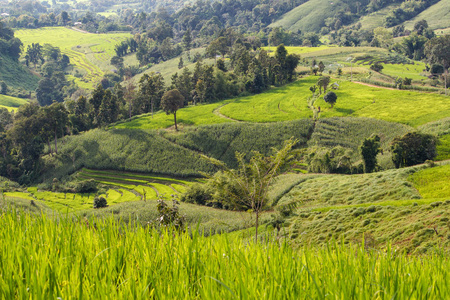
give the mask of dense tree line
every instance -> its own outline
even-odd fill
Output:
[[[22,47],[23,45],[19,38],[14,37],[14,32],[11,28],[7,27],[4,23],[0,21],[0,54],[11,57],[13,59],[17,61],[19,58],[22,51]]]

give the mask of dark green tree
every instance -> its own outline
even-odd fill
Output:
[[[450,35],[444,35],[446,36],[435,37],[431,39],[425,44],[425,48],[424,53],[427,58],[428,62],[433,63],[441,64],[444,68],[445,72],[445,93],[447,96],[447,84],[448,70],[450,66]]]
[[[337,99],[337,95],[332,91],[331,91],[327,93],[324,97],[325,102],[329,103],[331,106],[332,109],[335,104]]]
[[[182,94],[176,89],[172,89],[164,93],[164,94],[161,99],[161,107],[166,113],[167,114],[173,114],[174,116],[175,130],[178,130],[177,125],[176,113],[179,108],[183,107],[184,102],[184,98]]]
[[[380,138],[377,134],[368,138],[365,138],[363,142],[360,147],[360,152],[364,162],[364,169],[365,173],[372,173],[375,168],[377,164],[377,159],[376,157],[381,150],[380,145]]]
[[[398,137],[393,140],[391,144],[392,159],[396,168],[411,166],[425,162],[427,160],[431,160],[435,158],[436,154],[436,146],[437,140],[435,136],[429,134],[425,134],[416,132],[410,132],[401,137]]]
[[[160,102],[164,92],[164,80],[161,74],[149,73],[151,74],[144,74],[139,81],[140,85],[140,92],[143,98],[147,99],[149,105],[147,107],[146,112],[150,111],[153,119],[153,114],[155,109],[159,108]]]

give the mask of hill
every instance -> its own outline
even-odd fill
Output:
[[[338,19],[341,24],[337,27],[360,23],[362,29],[373,29],[377,27],[384,27],[386,18],[393,11],[400,6],[401,2],[407,1],[387,1],[359,3],[359,9],[352,2],[341,0],[336,1],[320,0],[309,0],[286,13],[268,27],[282,27],[291,31],[301,30],[301,32],[318,32],[325,26],[332,28],[336,26],[335,23]],[[450,4],[449,0],[442,0],[424,9],[411,19],[397,25],[404,24],[407,29],[412,29],[415,22],[424,19],[427,21],[431,29],[444,29],[450,27],[450,15],[449,10]]]
[[[0,54],[0,81],[4,81],[7,85],[9,89],[18,89],[17,93],[23,93],[27,94],[37,88],[37,84],[39,80],[38,76],[34,75],[21,64],[10,57],[2,54]],[[25,90],[26,92],[22,91]]]
[[[269,27],[282,27],[291,31],[295,31],[299,30],[302,32],[318,32],[325,24],[325,19],[333,17],[337,11],[344,7],[343,1],[315,0],[310,0],[305,3],[298,6],[282,16],[280,19],[269,25]]]
[[[426,20],[430,28],[435,30],[442,29],[450,28],[450,0],[442,0],[437,3],[431,6],[422,12],[412,19],[408,21],[404,22],[405,28],[409,29],[413,29],[415,22],[422,20]]]
[[[88,89],[93,89],[102,78],[104,73],[114,68],[110,64],[110,59],[115,54],[114,49],[115,45],[129,37],[132,37],[130,33],[97,34],[78,31],[64,27],[45,27],[37,29],[21,29],[15,31],[16,36],[22,41],[25,49],[30,43],[40,43],[41,45],[48,43],[61,49],[62,54],[68,55],[70,59],[70,63],[74,65],[74,68],[69,79],[73,79],[80,87]],[[77,73],[82,76],[80,79]]]

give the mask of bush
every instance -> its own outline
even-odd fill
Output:
[[[212,197],[212,190],[210,189],[208,185],[204,184],[196,183],[187,189],[185,193],[181,196],[180,200],[183,202],[196,204],[203,205],[207,205],[207,203],[211,201]]]
[[[75,183],[73,187],[73,191],[76,193],[87,193],[96,192],[97,190],[97,184],[94,179],[90,179],[88,180],[80,181]]]
[[[103,208],[109,206],[107,205],[107,201],[104,197],[100,196],[101,197],[95,197],[94,200],[93,207],[94,209]]]
[[[370,67],[370,69],[376,72],[380,72],[384,67],[383,66],[380,62],[377,62],[373,64]]]

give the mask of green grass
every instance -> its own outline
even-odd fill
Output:
[[[438,161],[450,159],[450,134],[448,134],[441,136],[439,139],[438,145],[436,146],[437,154],[436,158],[434,159]]]
[[[294,186],[279,200],[278,205],[284,205],[290,203],[302,203],[302,207],[315,207],[335,205],[348,205],[368,203],[390,200],[419,199],[422,197],[408,180],[408,175],[412,172],[418,171],[415,169],[402,169],[398,170],[394,169],[378,173],[351,175],[324,175],[317,177],[311,177],[307,175],[300,174],[296,175],[300,181],[303,176],[307,176],[305,180]]]
[[[302,58],[304,54],[306,54],[315,53],[320,51],[329,49],[330,47],[331,46],[322,45],[318,47],[311,47],[291,46],[285,46],[286,51],[287,49],[288,54],[297,54],[301,56]],[[272,46],[269,50],[269,47],[262,47],[261,49],[268,51],[270,50],[270,55],[274,55],[277,45],[272,45]]]
[[[432,134],[439,136],[443,135],[450,134],[450,117],[447,117],[436,121],[430,122],[418,127],[419,130],[425,133]]]
[[[47,27],[47,28],[15,30],[15,35],[22,40],[25,49],[30,43],[40,43],[41,45],[47,43],[60,48],[62,53],[68,55],[72,64],[83,73],[87,75],[82,79],[75,78],[75,82],[84,88],[94,88],[101,79],[105,71],[109,71],[112,67],[109,63],[110,58],[115,54],[114,49],[115,45],[129,37],[131,37],[131,33],[94,34],[88,33],[84,33],[63,27]]]
[[[194,106],[188,106],[177,111],[177,122],[180,127],[195,125],[214,124],[223,123],[232,121],[215,114],[214,111],[218,109],[224,103],[220,102],[220,103],[207,104]],[[139,116],[130,121],[122,122],[112,126],[113,128],[144,129],[159,129],[174,126],[174,114],[168,115],[162,111],[155,113],[153,117],[149,114]]]
[[[449,164],[422,170],[413,174],[410,179],[421,195],[425,198],[437,198],[450,199],[450,165]]]
[[[269,27],[282,27],[291,31],[301,30],[301,32],[308,32],[313,31],[318,32],[324,24],[325,19],[335,16],[335,14],[342,6],[340,2],[333,3],[327,0],[310,0],[305,3],[300,5],[283,15],[280,19],[269,25]]]
[[[57,298],[128,299],[166,298],[177,299],[209,299],[254,298],[269,299],[277,298],[320,299],[326,297],[340,299],[407,298],[422,299],[426,298],[443,299],[450,297],[450,290],[447,283],[450,265],[446,255],[432,254],[423,257],[411,256],[396,252],[395,246],[377,251],[367,250],[362,246],[347,246],[337,243],[322,248],[306,247],[295,249],[284,243],[269,242],[263,243],[243,242],[240,238],[227,235],[204,237],[198,234],[177,234],[136,225],[125,226],[109,218],[105,220],[91,219],[72,220],[63,218],[58,222],[45,217],[34,217],[14,211],[4,213],[0,221],[2,263],[0,267],[0,297],[6,299],[29,297]]]
[[[14,61],[8,56],[0,54],[0,80],[5,82],[11,91],[12,88],[17,89],[21,89],[25,90],[29,92],[33,91],[37,88],[39,77],[34,75],[24,66],[19,62]]]
[[[27,103],[29,102],[25,99],[15,97],[4,95],[0,95],[0,107],[8,109],[10,111],[15,110],[20,106]]]
[[[450,12],[450,0],[440,0],[435,4],[431,6],[422,12],[412,19],[404,23],[406,29],[412,30],[415,23],[421,20],[426,20],[430,28],[434,30],[439,29],[444,29],[450,27],[450,19],[448,16]]]
[[[416,126],[446,117],[450,112],[450,105],[445,96],[411,91],[393,90],[382,89],[345,81],[341,81],[339,90],[335,91],[338,97],[337,102],[333,109],[320,97],[314,105],[321,107],[320,118],[350,116],[367,117]],[[297,81],[297,82],[256,95],[240,98],[235,101],[224,106],[220,109],[221,113],[233,119],[254,122],[271,122],[311,117],[312,113],[308,106],[307,99],[310,95],[309,87],[315,83],[318,77],[311,76]]]
[[[384,68],[382,71],[383,73],[393,77],[410,78],[416,81],[427,80],[426,74],[425,63],[421,62],[414,62],[414,64],[382,64]]]

